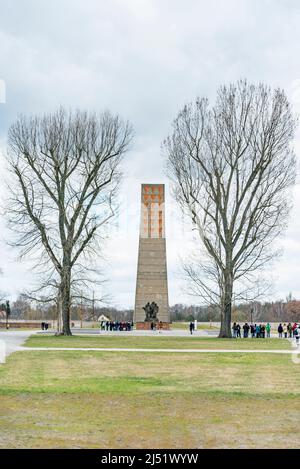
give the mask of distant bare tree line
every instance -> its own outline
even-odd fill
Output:
[[[300,301],[288,297],[284,300],[280,300],[272,302],[258,302],[242,303],[233,305],[232,320],[237,321],[271,322],[290,321],[300,322]],[[71,320],[97,321],[101,314],[112,320],[125,321],[132,321],[133,317],[133,309],[120,309],[112,307],[103,307],[95,306],[94,308],[89,304],[79,303],[72,306],[71,311]],[[35,304],[27,299],[20,295],[18,299],[11,304],[11,319],[17,319],[40,320],[44,319],[53,320],[57,320],[57,306],[46,304]],[[175,304],[170,307],[171,321],[191,321],[195,319],[199,321],[220,321],[220,310],[213,305],[206,305],[202,306],[181,304]]]
[[[257,322],[279,322],[283,321],[300,322],[300,301],[295,300],[286,301],[282,300],[271,302],[255,302],[234,304],[232,310],[232,321]],[[199,321],[212,321],[219,322],[221,318],[219,309],[215,305],[207,306],[201,306],[177,304],[171,307],[171,319],[174,321],[190,321],[196,319]]]
[[[22,294],[16,300],[11,303],[11,319],[24,319],[39,320],[45,319],[56,320],[58,315],[58,306],[54,303],[44,302],[46,303],[32,301]],[[100,315],[104,315],[113,320],[131,321],[133,317],[133,309],[119,309],[107,306],[103,307],[98,305],[92,306],[90,300],[87,304],[84,300],[83,302],[74,303],[71,308],[70,315],[71,320],[97,321]]]

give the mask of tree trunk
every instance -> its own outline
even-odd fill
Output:
[[[231,328],[231,324],[232,302],[233,284],[232,279],[232,275],[228,272],[225,277],[225,288],[224,295],[221,307],[221,326],[219,336],[219,338],[232,338]]]
[[[62,316],[62,306],[61,295],[59,292],[59,296],[57,306],[57,330],[56,335],[62,335],[62,323],[63,325]]]
[[[72,333],[70,327],[70,321],[71,299],[71,270],[69,264],[63,267],[63,270],[61,278],[61,296],[62,318],[62,334],[70,336]]]

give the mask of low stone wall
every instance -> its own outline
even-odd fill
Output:
[[[37,323],[38,322],[18,322],[8,321],[9,329],[21,328],[36,329],[41,329],[41,322]],[[0,329],[5,329],[6,327],[6,322],[0,322]],[[47,323],[49,324],[48,328],[51,328],[52,324],[51,323]]]
[[[137,322],[135,325],[137,330],[151,330],[151,322]],[[170,328],[170,323],[164,322],[160,324],[162,325],[161,329],[165,330],[169,330]],[[156,330],[159,330],[159,323],[157,323],[156,326]]]

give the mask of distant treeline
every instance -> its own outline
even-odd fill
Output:
[[[290,297],[285,300],[273,302],[261,302],[243,303],[234,305],[232,315],[232,321],[262,322],[293,321],[300,322],[300,301],[294,299]],[[55,305],[47,303],[39,303],[30,301],[21,295],[17,300],[11,303],[11,319],[56,319],[57,315],[57,309]],[[72,312],[71,316],[72,320],[95,321],[101,314],[114,321],[132,321],[133,317],[133,309],[119,309],[107,306],[103,307],[80,304],[72,307]],[[215,306],[204,306],[176,304],[170,307],[171,321],[190,321],[196,319],[199,321],[220,321],[220,310]]]
[[[287,299],[286,301],[266,302],[254,302],[237,304],[233,306],[232,315],[232,321],[261,322],[293,321],[300,322],[300,301],[293,299]],[[172,321],[189,321],[196,319],[199,321],[220,321],[220,311],[218,307],[214,306],[197,306],[193,305],[189,306],[182,304],[176,304],[171,307],[171,317]]]
[[[29,319],[34,320],[50,319],[55,320],[57,317],[57,306],[52,303],[47,303],[32,301],[23,296],[19,296],[17,300],[11,303],[11,319]],[[94,321],[98,320],[99,316],[103,315],[114,321],[132,321],[133,315],[133,309],[118,309],[111,307],[100,307],[96,305],[92,307],[91,302],[87,305],[84,303],[72,306],[71,311],[71,320]]]

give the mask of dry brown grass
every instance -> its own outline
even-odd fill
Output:
[[[300,439],[299,428],[299,408],[293,400],[288,401],[284,400],[257,398],[238,399],[234,398],[183,395],[167,396],[158,395],[114,396],[92,394],[57,396],[47,395],[35,396],[21,395],[16,397],[6,396],[1,398],[2,405],[6,410],[0,421],[5,431],[1,432],[0,446],[14,448],[212,448],[260,448],[295,448],[299,446]]]
[[[146,354],[78,352],[28,352],[15,353],[9,357],[8,363],[0,368],[0,447],[21,448],[209,448],[217,447],[246,448],[287,448],[298,447],[300,443],[299,419],[300,415],[300,366],[293,364],[288,355],[254,354],[210,354],[193,357],[187,354]]]

